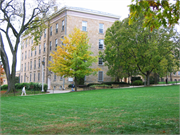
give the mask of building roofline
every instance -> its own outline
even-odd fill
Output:
[[[96,15],[108,17],[113,18],[120,19],[120,16],[113,14],[100,11],[89,9],[78,7],[72,7],[66,6],[62,8],[58,11],[53,14],[49,17],[50,19],[61,13],[65,11],[73,11],[78,12],[91,14]]]

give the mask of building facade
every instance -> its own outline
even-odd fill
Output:
[[[73,78],[65,78],[62,76],[58,76],[54,73],[50,72],[47,67],[48,67],[48,61],[52,60],[50,53],[56,50],[56,47],[62,44],[61,40],[64,36],[68,36],[73,30],[76,27],[83,31],[87,32],[89,40],[89,44],[91,45],[91,50],[94,54],[92,55],[97,56],[99,52],[105,50],[104,43],[105,33],[108,28],[117,20],[119,20],[119,16],[97,11],[87,9],[71,7],[65,7],[58,11],[57,11],[46,20],[49,20],[45,23],[49,26],[43,32],[42,36],[40,39],[40,44],[32,49],[33,45],[33,38],[29,35],[22,37],[21,48],[21,70],[20,77],[21,83],[26,82],[35,82],[42,83],[42,81],[48,85],[48,89],[61,89],[68,86],[71,82]],[[112,81],[112,78],[106,75],[108,68],[104,66],[101,57],[97,63],[93,63],[92,68],[101,68],[97,75],[91,75],[85,77],[85,84],[96,82],[103,82]],[[44,63],[41,62],[44,61]]]

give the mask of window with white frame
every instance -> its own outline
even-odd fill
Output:
[[[38,63],[39,66],[38,66],[40,69],[40,64],[41,62],[39,57],[39,63],[38,61],[39,65]]]
[[[30,73],[30,83],[32,80],[32,73]]]
[[[44,38],[46,38],[46,28],[44,31]]]
[[[41,54],[41,45],[39,45],[39,54]]]
[[[24,66],[24,71],[26,71],[26,62]]]
[[[180,75],[180,71],[178,71],[178,75]]]
[[[33,44],[33,35],[31,38],[31,44]]]
[[[99,39],[99,49],[104,49],[104,40],[103,39]]]
[[[34,71],[34,83],[36,79],[36,73]]]
[[[29,70],[29,61],[28,63],[28,72]]]
[[[59,40],[55,39],[55,51],[57,49],[58,41]]]
[[[98,74],[98,81],[103,81],[103,71],[99,71]]]
[[[56,25],[56,33],[58,33],[58,22]]]
[[[54,72],[54,81],[56,81],[56,74]]]
[[[21,70],[23,73],[23,63],[21,66]]]
[[[36,57],[36,46],[35,49],[35,54],[34,54]]]
[[[36,69],[36,60],[34,60],[34,69]]]
[[[50,48],[49,48],[51,52],[52,46],[52,42],[50,40]]]
[[[82,21],[82,31],[87,31],[87,21]]]
[[[99,33],[104,33],[104,24],[100,23],[99,26]]]
[[[44,43],[44,49],[43,49],[45,53],[46,43]]]
[[[98,63],[99,65],[103,65],[103,59],[101,58],[99,58],[99,62]]]
[[[22,54],[22,61],[23,59],[23,52]]]
[[[32,56],[32,49],[31,51],[31,58]]]
[[[64,38],[64,36],[62,36],[61,39],[65,39]],[[62,40],[61,41],[62,45],[64,45]]]
[[[24,82],[26,82],[26,72],[24,75]]]
[[[50,36],[52,36],[52,25],[50,28]]]
[[[40,73],[38,71],[38,83],[40,80]]]
[[[30,62],[30,70],[32,70],[32,59]]]
[[[45,64],[45,57],[43,57],[43,60]]]
[[[28,58],[30,58],[30,50],[28,50]]]
[[[62,75],[61,77],[60,75],[60,81],[64,80],[63,79]]]
[[[51,56],[49,56],[49,61],[51,61]]]
[[[25,60],[27,57],[27,51],[25,51]]]
[[[62,20],[62,31],[64,31],[64,20]]]

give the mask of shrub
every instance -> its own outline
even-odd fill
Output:
[[[140,80],[136,80],[131,84],[134,85],[143,85],[143,82]]]
[[[129,84],[125,82],[103,82],[102,84],[110,85],[115,84]]]
[[[92,85],[89,87],[101,86],[110,86],[105,84],[100,84],[98,85]]]
[[[8,85],[2,85],[1,88],[1,90],[7,90],[8,89]]]
[[[44,84],[44,91],[47,92],[48,85],[46,84]]]
[[[86,86],[89,87],[93,85],[102,85],[99,83],[90,83]]]

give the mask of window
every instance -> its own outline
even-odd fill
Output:
[[[54,81],[56,81],[56,74],[54,74]]]
[[[26,48],[27,46],[27,38],[26,40]]]
[[[99,49],[104,49],[104,40],[103,39],[99,39]]]
[[[32,79],[32,73],[30,73],[30,83]]]
[[[21,46],[23,47],[21,47],[23,50],[24,46],[24,43],[23,41]]]
[[[39,54],[41,54],[41,45],[39,45]]]
[[[82,21],[82,31],[87,31],[87,21]]]
[[[178,71],[178,75],[180,75],[180,71]]]
[[[44,49],[43,49],[45,53],[45,49],[46,45],[44,42]]]
[[[23,73],[23,63],[21,66],[22,69],[21,70]]]
[[[63,79],[62,75],[61,77],[60,75],[60,81],[64,80]]]
[[[62,31],[64,31],[64,19],[62,22]]]
[[[51,52],[52,46],[52,42],[50,40],[50,48],[49,48]]]
[[[55,51],[57,48],[58,40],[56,38],[55,41]]]
[[[24,82],[26,82],[26,72],[24,75]]]
[[[31,39],[31,44],[33,44],[33,35]]]
[[[21,84],[23,81],[23,76],[21,76]]]
[[[34,71],[34,81],[35,83],[36,74]]]
[[[25,51],[25,60],[27,57],[27,51]]]
[[[44,31],[44,38],[46,38],[46,28]]]
[[[36,69],[36,60],[34,60],[34,69]]]
[[[35,49],[35,54],[34,54],[36,57],[36,46]]]
[[[58,33],[58,22],[56,25],[56,33]]]
[[[103,71],[99,71],[98,74],[98,81],[103,81]]]
[[[176,72],[175,71],[174,76],[176,76]]]
[[[28,58],[30,58],[30,49],[28,52]]]
[[[52,36],[52,25],[50,28],[50,36]]]
[[[22,61],[23,59],[23,52],[22,54]]]
[[[32,59],[30,62],[30,70],[32,70]]]
[[[32,56],[32,49],[31,51],[31,58]]]
[[[40,80],[40,73],[38,73],[38,83]]]
[[[99,65],[103,65],[103,59],[101,58],[99,58],[99,63],[98,61]]]
[[[103,33],[104,31],[104,24],[100,23],[99,26],[99,33]]]
[[[28,72],[29,70],[29,61],[28,63]]]
[[[41,62],[39,58],[39,65],[38,63],[39,67],[40,69],[40,62]]]
[[[26,62],[24,66],[24,71],[26,71]]]
[[[51,61],[51,56],[49,56],[49,61]]]
[[[45,64],[45,57],[43,57],[43,60]]]
[[[64,36],[62,36],[61,39],[64,39]],[[62,44],[63,45],[64,45],[62,41],[61,40]]]

